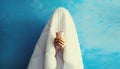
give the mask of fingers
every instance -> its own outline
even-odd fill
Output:
[[[55,38],[54,43],[55,47],[56,46],[64,47],[64,40],[60,38]]]
[[[62,38],[57,38],[56,36],[55,41],[64,42],[64,39]]]
[[[60,49],[61,49],[63,53],[65,42],[65,41],[62,37],[63,32],[61,30],[60,32],[56,32],[56,38],[54,40],[54,44],[56,51],[56,52]]]

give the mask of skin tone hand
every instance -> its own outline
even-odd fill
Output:
[[[54,40],[54,44],[56,51],[57,54],[58,50],[60,50],[61,48],[63,54],[64,49],[64,46],[65,42],[63,38],[62,37],[63,32],[61,30],[60,32],[56,32],[56,38]]]

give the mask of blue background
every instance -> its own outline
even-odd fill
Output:
[[[81,43],[81,48],[83,57],[84,67],[86,69],[120,69],[120,4],[120,0],[70,0],[0,0],[0,69],[26,69],[27,66],[30,58],[34,49],[34,47],[42,31],[53,12],[56,8],[61,6],[64,7],[69,10],[74,20],[78,35],[80,43]]]

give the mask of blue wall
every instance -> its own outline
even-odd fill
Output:
[[[83,58],[85,69],[120,69],[120,59],[119,61],[120,55],[120,5],[120,0],[70,0],[0,0],[0,69],[26,69],[28,63],[34,49],[34,47],[45,25],[55,9],[60,6],[64,7],[69,10],[75,22],[76,27],[79,39],[81,46]]]

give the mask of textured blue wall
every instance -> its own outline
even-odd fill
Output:
[[[120,69],[120,59],[119,61],[120,55],[120,4],[120,0],[70,0],[0,0],[0,69],[26,69],[28,63],[32,53],[34,49],[34,47],[45,25],[55,9],[60,6],[64,7],[69,10],[73,18],[74,19],[78,34],[79,40],[81,44],[81,46],[83,58],[85,69]]]

